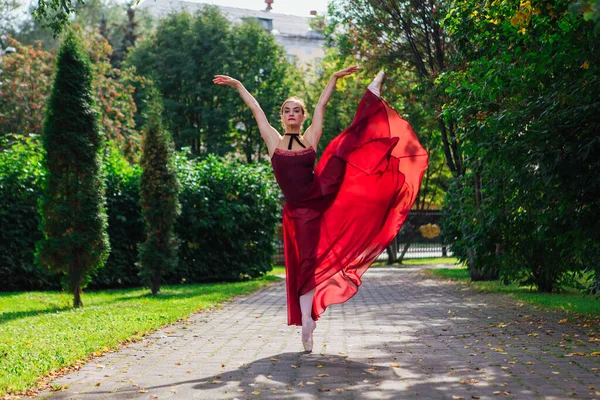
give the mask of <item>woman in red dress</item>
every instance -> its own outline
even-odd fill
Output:
[[[386,75],[382,70],[369,86],[359,105],[353,123],[328,144],[315,167],[316,151],[322,132],[325,108],[334,91],[337,80],[358,70],[356,65],[334,73],[322,93],[315,108],[311,125],[302,135],[301,130],[306,117],[306,108],[301,100],[294,97],[287,99],[281,107],[281,121],[286,130],[283,136],[271,126],[258,103],[239,81],[224,75],[215,75],[213,83],[235,87],[251,110],[256,120],[262,137],[266,143],[276,178],[286,200],[283,212],[283,222],[288,312],[288,325],[302,325],[302,342],[306,351],[312,351],[315,322],[329,305],[345,302],[353,296],[362,282],[360,277],[397,234],[415,200],[427,164],[428,156],[409,123],[398,115],[381,97],[381,89]]]

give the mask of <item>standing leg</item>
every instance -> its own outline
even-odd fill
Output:
[[[316,327],[316,322],[312,318],[312,307],[315,289],[310,291],[299,297],[300,305],[302,316],[302,342],[305,350],[311,352],[313,347],[313,332]]]

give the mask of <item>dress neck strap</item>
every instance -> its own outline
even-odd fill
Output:
[[[288,145],[288,150],[290,150],[292,149],[292,145],[294,140],[303,148],[307,148],[306,147],[299,139],[299,133],[285,133],[286,136],[290,136],[290,139]]]

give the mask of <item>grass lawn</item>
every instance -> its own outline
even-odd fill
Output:
[[[57,370],[82,362],[91,355],[97,355],[116,347],[122,342],[141,338],[144,334],[186,318],[192,313],[213,307],[236,296],[250,293],[278,279],[274,276],[268,275],[263,278],[245,282],[164,286],[158,296],[149,295],[149,290],[140,288],[119,290],[91,291],[83,294],[84,307],[77,309],[71,308],[72,296],[58,292],[28,292],[0,293],[0,397],[7,393],[21,392],[38,385],[41,378]]]
[[[458,264],[458,260],[453,257],[444,257],[442,258],[425,258],[405,259],[400,266],[422,265],[435,264],[443,264],[454,265]],[[285,275],[285,266],[274,266],[270,274],[275,275]],[[376,261],[373,263],[373,267],[388,266],[390,265],[386,261],[380,260],[382,261]]]
[[[540,293],[534,290],[530,287],[523,287],[515,283],[506,285],[499,281],[479,282],[471,282],[468,270],[465,268],[445,268],[441,269],[427,270],[426,272],[432,275],[462,281],[481,291],[486,292],[504,293],[515,297],[525,302],[551,310],[560,310],[570,313],[577,313],[587,317],[596,318],[600,318],[600,299],[590,295],[585,295],[573,289],[567,289],[559,293]]]

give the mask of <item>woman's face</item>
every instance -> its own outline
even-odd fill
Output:
[[[292,128],[299,128],[303,123],[306,118],[301,104],[295,101],[289,101],[284,104],[283,108],[283,112],[281,115],[282,122],[284,126]]]

